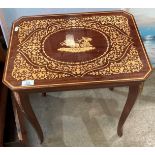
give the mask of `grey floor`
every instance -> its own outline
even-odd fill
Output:
[[[127,97],[128,88],[124,87],[120,88],[115,88],[113,92],[108,89],[96,89],[60,92],[56,92],[48,93],[47,97],[42,97],[41,94],[32,94],[30,98],[31,99],[31,103],[41,125],[44,133],[45,138],[43,144],[39,144],[39,141],[33,128],[27,123],[28,130],[28,134],[31,146],[87,146],[151,146],[155,146],[155,70],[149,79],[145,82],[144,89],[142,93],[139,97],[126,122],[124,126],[124,133],[123,137],[119,138],[116,133],[117,125],[119,118]]]

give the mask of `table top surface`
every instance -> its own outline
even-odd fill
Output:
[[[23,17],[17,20],[13,24],[10,39],[10,41],[3,79],[3,82],[9,87],[14,90],[44,88],[48,87],[71,86],[83,84],[86,85],[94,83],[102,83],[100,84],[117,82],[138,81],[144,81],[149,75],[152,69],[145,49],[141,39],[133,16],[130,14],[123,11],[118,11],[114,12],[101,12],[85,13],[71,14],[55,15],[37,16]]]

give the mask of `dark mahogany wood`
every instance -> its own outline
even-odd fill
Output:
[[[137,98],[142,89],[143,85],[143,81],[142,83],[137,84],[130,86],[129,85],[129,90],[127,100],[121,115],[119,121],[117,129],[117,132],[120,137],[123,135],[123,126],[133,106],[134,105]]]
[[[110,88],[111,91],[115,87],[129,86],[129,96],[119,121],[118,130],[118,135],[122,136],[122,127],[138,95],[139,87],[147,78],[150,74],[152,70],[150,62],[140,36],[134,17],[129,13],[122,11],[114,11],[112,12],[101,12],[87,13],[71,14],[57,15],[39,16],[23,17],[17,20],[13,24],[10,39],[10,43],[3,78],[3,82],[13,91],[19,107],[22,112],[28,119],[37,131],[39,137],[43,142],[43,134],[40,126],[32,110],[30,103],[25,99],[30,92],[41,92],[43,96],[46,96],[46,92],[83,89],[104,88]],[[135,96],[131,99],[131,95]]]
[[[29,96],[25,93],[20,93],[14,92],[13,91],[14,97],[16,101],[15,103],[16,103],[18,108],[29,121],[32,125],[36,131],[38,135],[39,139],[40,137],[41,144],[43,141],[43,133],[39,123],[33,111],[29,100]],[[21,138],[24,143],[25,143],[25,135],[23,140],[23,138]],[[23,133],[25,132],[20,132]]]
[[[149,75],[152,69],[143,44],[140,37],[134,18],[131,14],[121,11],[115,12],[106,12],[88,13],[72,14],[60,15],[40,16],[24,17],[14,22],[12,29],[10,43],[3,82],[13,90],[19,91],[22,90],[34,89],[39,91],[47,87],[54,90],[58,88],[68,88],[75,87],[78,85],[82,85],[85,87],[95,85],[101,85],[107,83],[116,83],[120,82],[123,83],[134,81],[140,81],[146,79]],[[34,85],[28,86],[23,86],[21,82],[25,80],[34,80]]]
[[[27,133],[24,122],[24,115],[23,115],[18,103],[17,104],[17,100],[14,96],[14,94],[10,95],[12,96],[12,100],[14,115],[16,124],[17,132],[19,140],[20,142],[21,140],[21,143],[25,145],[28,144]]]

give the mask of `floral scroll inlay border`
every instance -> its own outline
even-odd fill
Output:
[[[142,69],[143,65],[139,57],[138,52],[133,45],[132,39],[130,36],[130,28],[128,24],[128,19],[123,16],[93,16],[91,17],[86,17],[82,18],[78,17],[74,17],[67,19],[52,19],[34,20],[21,22],[19,26],[19,30],[18,35],[19,43],[16,57],[14,61],[14,67],[12,72],[12,76],[17,80],[24,80],[31,79],[35,80],[48,79],[54,79],[68,77],[81,77],[86,75],[97,76],[108,76],[114,74],[129,73],[138,72]],[[71,29],[72,28],[79,28],[90,29],[98,32],[105,36],[108,44],[107,50],[104,54],[99,57],[89,61],[79,62],[65,62],[59,61],[49,57],[44,50],[44,44],[45,40],[48,36],[63,30]]]

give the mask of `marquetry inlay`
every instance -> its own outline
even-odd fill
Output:
[[[13,78],[17,80],[22,80],[31,79],[35,80],[46,79],[54,79],[68,77],[83,77],[87,75],[92,76],[108,76],[116,74],[129,73],[139,72],[143,67],[143,64],[140,58],[138,53],[138,49],[133,45],[133,39],[130,35],[130,29],[128,21],[126,17],[119,15],[100,15],[102,16],[80,17],[61,18],[53,19],[52,18],[46,19],[24,21],[19,24],[18,37],[19,43],[16,56],[13,65],[14,65],[12,73]],[[101,45],[95,45],[98,43],[94,43],[97,39],[93,33],[95,33],[101,41]],[[45,46],[46,42],[52,46],[47,50]],[[59,41],[56,40],[50,43],[50,39],[55,38],[56,36]],[[69,61],[64,57],[68,55],[67,54],[71,57]],[[98,53],[98,55],[94,57],[94,53]],[[60,57],[62,56],[66,59],[64,60]],[[57,37],[58,34],[63,37]],[[91,33],[90,37],[87,32]],[[82,32],[81,36],[77,36]],[[53,56],[52,56],[51,52],[54,52]],[[58,58],[54,57],[55,54]],[[72,57],[76,59],[74,61]],[[89,58],[84,58],[87,56]]]

